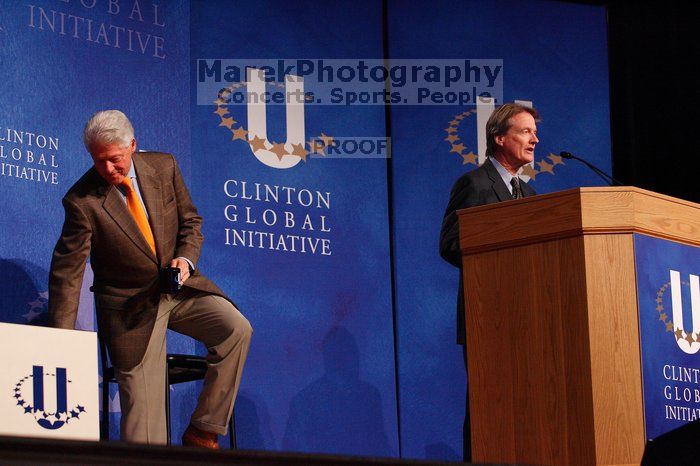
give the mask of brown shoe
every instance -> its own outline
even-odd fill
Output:
[[[218,434],[204,431],[190,424],[184,433],[182,439],[182,445],[187,446],[191,446],[210,449],[219,449],[218,440]]]

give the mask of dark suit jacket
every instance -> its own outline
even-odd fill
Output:
[[[443,259],[456,267],[460,268],[460,280],[457,301],[457,343],[465,344],[464,302],[463,295],[464,288],[462,280],[461,267],[461,255],[459,247],[459,236],[457,210],[504,201],[513,199],[511,193],[489,158],[478,168],[468,172],[458,179],[451,192],[450,197],[443,219],[440,236],[440,253]],[[524,181],[521,185],[524,197],[535,195],[537,193]]]
[[[157,255],[153,253],[116,188],[102,179],[93,167],[84,174],[67,193],[63,199],[65,219],[61,235],[54,249],[51,265],[49,284],[49,322],[55,327],[73,329],[75,324],[84,269],[89,253],[94,274],[94,292],[99,331],[106,340],[112,363],[123,370],[132,367],[141,361],[153,327],[160,297],[159,270],[176,257],[186,257],[196,265],[204,236],[200,232],[202,220],[192,202],[174,158],[168,154],[152,152],[133,153],[132,159],[156,244]],[[196,270],[186,282],[186,286],[225,297],[219,288]]]

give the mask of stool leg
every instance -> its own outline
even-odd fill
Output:
[[[229,424],[229,430],[230,448],[233,449],[237,449],[237,445],[235,427],[235,411],[232,410],[232,412]]]
[[[102,388],[102,409],[103,415],[101,425],[101,438],[104,442],[109,440],[109,386],[110,382],[106,376],[105,369],[103,369]]]
[[[171,433],[170,410],[170,393],[169,374],[167,361],[166,360],[165,371],[165,405],[166,421],[166,425],[167,445],[170,446],[171,444]]]

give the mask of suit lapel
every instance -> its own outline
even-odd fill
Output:
[[[157,258],[141,233],[119,192],[116,187],[105,184],[100,185],[99,192],[104,196],[103,207],[108,214],[124,232],[130,240],[152,260],[158,264]],[[139,186],[142,190],[140,179]]]
[[[503,180],[491,161],[490,156],[484,163],[483,165],[488,176],[492,183],[492,188],[499,201],[511,200],[512,196],[508,188],[505,184]]]
[[[149,216],[149,223],[151,226],[159,258],[163,255],[159,249],[163,243],[164,226],[162,220],[163,200],[160,180],[156,176],[155,171],[143,161],[141,154],[135,153],[133,159],[138,179],[139,187],[141,194]]]

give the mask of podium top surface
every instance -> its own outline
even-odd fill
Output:
[[[459,210],[460,246],[463,254],[472,254],[500,248],[588,234],[613,234],[640,233],[700,247],[700,204],[633,187],[586,187],[567,190],[520,199]]]

